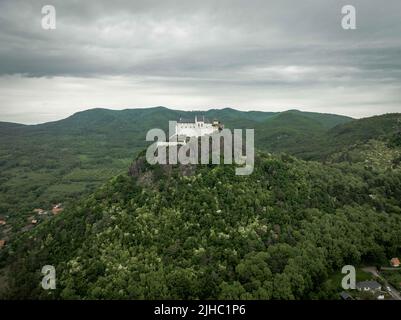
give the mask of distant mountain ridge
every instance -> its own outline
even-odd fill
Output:
[[[205,115],[206,117],[223,119],[229,123],[235,119],[248,120],[258,122],[262,122],[274,116],[284,113],[297,113],[318,121],[325,125],[325,127],[330,127],[353,120],[351,117],[337,115],[324,113],[307,112],[296,110],[290,110],[282,112],[254,111],[242,111],[230,108],[202,110],[197,110],[187,111],[171,109],[159,106],[159,107],[132,109],[115,110],[103,108],[95,108],[77,112],[70,116],[64,119],[33,125],[25,125],[16,123],[0,122],[0,127],[5,126],[24,126],[33,128],[50,127],[59,125],[70,124],[78,125],[103,124],[107,121],[120,121],[123,123],[129,120],[139,121],[147,118],[151,116],[156,117],[155,120],[175,120],[180,117],[193,117],[196,115]]]

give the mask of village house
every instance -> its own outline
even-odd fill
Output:
[[[363,282],[358,282],[356,285],[357,290],[362,291],[368,291],[373,292],[380,291],[382,288],[381,284],[376,281],[361,281]]]
[[[0,225],[6,225],[6,221],[4,220],[0,220]]]
[[[38,221],[36,219],[32,219],[31,222],[31,224],[37,224]]]
[[[0,249],[4,247],[6,243],[6,241],[4,240],[0,240]]]
[[[392,258],[390,262],[392,267],[398,267],[400,266],[400,262],[399,258],[395,257],[393,258]]]
[[[40,215],[44,213],[44,210],[40,208],[37,208],[33,210],[33,212],[38,213]]]

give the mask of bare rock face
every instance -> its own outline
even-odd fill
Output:
[[[131,165],[128,173],[130,176],[138,178],[139,182],[148,183],[153,180],[153,184],[157,183],[157,180],[163,177],[169,178],[174,173],[184,176],[191,176],[195,174],[197,165],[195,164],[159,164],[152,165],[148,163],[144,154],[141,154]],[[219,144],[216,146],[221,150],[219,154],[224,155],[224,139],[221,137],[219,137]],[[215,148],[212,143],[211,139],[207,142],[209,143],[208,149],[210,160],[213,151]],[[199,138],[192,142],[198,149],[198,151],[201,150],[201,139]],[[167,163],[169,162],[169,148],[167,145],[166,150],[166,157]],[[201,156],[199,151],[197,154],[197,163],[201,163]],[[178,152],[184,146],[179,146],[174,152]],[[242,147],[244,148],[243,153],[245,150],[245,146]]]
[[[196,165],[190,164],[158,164],[152,165],[147,162],[145,156],[139,156],[136,160],[135,159],[129,168],[128,173],[129,176],[136,177],[141,184],[147,185],[157,183],[157,180],[163,177],[170,178],[173,173],[177,173],[183,176],[191,176],[195,174],[196,170]]]
[[[146,170],[146,161],[145,157],[138,157],[131,165],[129,168],[128,174],[133,177],[135,177],[139,178]]]

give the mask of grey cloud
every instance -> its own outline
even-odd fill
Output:
[[[264,89],[278,90],[284,86],[286,90],[315,89],[342,86],[352,88],[354,93],[358,90],[370,90],[376,86],[400,87],[401,79],[401,2],[397,0],[382,2],[371,0],[326,0],[272,0],[168,1],[141,0],[89,1],[64,0],[42,1],[5,0],[0,2],[0,77],[20,74],[24,77],[36,78],[47,77],[74,77],[78,78],[121,77],[146,85],[173,89],[177,92],[187,92],[189,85],[192,93],[203,95],[229,88],[244,89],[244,97],[256,92],[260,95]],[[52,3],[57,9],[57,29],[53,31],[42,30],[40,26],[41,6]],[[341,6],[350,3],[357,8],[357,30],[345,31],[341,28]],[[401,102],[401,97],[395,93],[393,97],[386,97],[386,101]]]
[[[340,26],[340,1],[286,1],[111,1],[53,1],[57,11],[58,29],[54,31],[45,31],[40,28],[40,8],[44,1],[4,1],[0,24],[0,40],[2,44],[0,52],[0,74],[25,73],[31,76],[62,75],[136,74],[142,70],[153,73],[167,69],[170,73],[176,70],[179,75],[186,67],[190,71],[208,66],[216,68],[226,67],[228,71],[235,66],[251,65],[255,63],[282,64],[312,64],[324,58],[333,63],[349,64],[355,62],[351,55],[359,55],[359,47],[381,40],[399,41],[401,13],[399,1],[388,1],[383,8],[378,8],[377,1],[356,1],[360,7],[361,25],[358,30],[346,33]],[[380,48],[385,55],[393,49],[390,44]],[[388,62],[399,62],[394,54]],[[378,9],[381,15],[385,19],[377,19]],[[337,55],[324,53],[325,49]],[[370,59],[364,63],[369,67]]]

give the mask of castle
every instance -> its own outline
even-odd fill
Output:
[[[219,121],[215,120],[211,121],[208,120],[203,116],[199,121],[196,115],[194,120],[187,120],[180,118],[177,122],[175,128],[175,134],[178,137],[183,137],[187,138],[194,137],[198,137],[212,134],[220,131],[224,127]]]
[[[194,120],[188,120],[180,118],[179,120],[175,122],[174,134],[171,135],[168,139],[168,141],[158,141],[156,146],[174,146],[185,145],[191,138],[195,137],[195,138],[203,136],[210,135],[217,133],[224,129],[224,125],[217,120],[209,121],[203,115],[200,121],[196,115]]]

